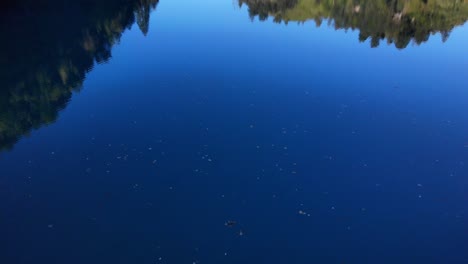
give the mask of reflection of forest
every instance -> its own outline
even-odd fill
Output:
[[[65,1],[51,0],[46,3],[42,1],[23,0],[0,3],[0,34],[6,37],[8,41],[0,41],[0,49],[3,53],[0,60],[0,150],[11,148],[20,137],[41,126],[55,121],[59,111],[65,107],[73,92],[79,90],[87,72],[97,63],[106,62],[111,56],[111,49],[119,40],[123,32],[136,22],[145,36],[148,30],[150,10],[155,8],[158,0],[83,0]]]
[[[239,0],[239,5],[247,4],[251,18],[258,16],[260,20],[264,20],[271,16],[275,22],[283,22],[287,23],[291,21],[303,22],[309,20],[314,20],[319,27],[324,19],[334,23],[335,29],[358,29],[360,33],[360,41],[364,41],[370,38],[372,47],[378,46],[381,40],[385,40],[389,43],[394,43],[397,48],[403,49],[412,41],[418,44],[427,41],[430,35],[436,33],[441,33],[444,41],[448,38],[450,32],[455,26],[464,24],[468,17],[468,0]]]

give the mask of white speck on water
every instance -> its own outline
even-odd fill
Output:
[[[55,227],[54,226],[53,224],[50,224],[46,227],[51,228]]]
[[[422,184],[417,184],[418,187],[422,187]]]

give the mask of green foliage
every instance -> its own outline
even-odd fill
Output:
[[[52,123],[57,119],[59,111],[65,107],[72,97],[73,92],[79,91],[86,74],[97,63],[106,62],[111,56],[111,49],[120,39],[123,32],[137,21],[142,33],[147,34],[150,10],[155,8],[158,0],[87,0],[69,1],[49,0],[46,4],[41,1],[24,0],[20,1],[4,2],[4,8],[0,9],[0,34],[10,39],[0,42],[0,50],[4,52],[0,58],[0,150],[12,148],[21,136],[29,134],[31,130]]]
[[[402,49],[412,42],[420,44],[428,40],[430,36],[436,33],[441,33],[443,41],[447,40],[452,29],[457,26],[464,24],[468,17],[468,1],[464,0],[239,0],[239,5],[248,5],[251,18],[258,16],[261,21],[271,16],[274,22],[287,23],[291,21],[304,22],[313,19],[319,27],[324,19],[333,24],[336,29],[359,29],[359,40],[364,41],[371,38],[371,47],[377,47],[382,39],[390,43],[394,43],[397,48]]]

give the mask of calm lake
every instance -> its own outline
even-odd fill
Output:
[[[190,264],[287,263],[453,264],[468,263],[468,27],[468,2],[464,0],[140,0],[19,0],[0,3],[0,200],[0,264],[96,264],[113,263]]]

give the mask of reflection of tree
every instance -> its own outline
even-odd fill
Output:
[[[141,0],[142,4],[137,7],[136,11],[137,23],[140,29],[145,36],[147,35],[149,28],[149,23],[150,13],[151,9],[155,9],[156,7],[157,2],[156,1],[148,0]]]
[[[266,20],[269,15],[273,15],[276,22],[281,22],[282,20],[281,16],[276,17],[277,13],[279,15],[285,11],[289,9],[294,8],[298,1],[299,0],[269,0],[271,1],[265,0],[252,0],[246,1],[240,0],[239,3],[241,6],[245,2],[249,7],[249,15],[253,20],[257,15],[260,20]]]
[[[59,1],[51,0],[44,4],[40,1],[23,0],[8,2],[0,9],[0,35],[9,37],[8,41],[0,41],[0,49],[3,53],[0,57],[0,150],[11,148],[20,137],[41,126],[55,121],[59,111],[65,107],[74,92],[79,90],[87,72],[92,69],[94,63],[101,63],[111,59],[111,49],[119,40],[123,32],[137,21],[140,28],[145,35],[148,31],[149,15],[151,9],[155,8],[158,0],[93,0]]]
[[[270,16],[278,23],[293,21],[303,22],[309,20],[314,20],[319,27],[324,19],[332,21],[336,29],[358,29],[360,33],[359,38],[361,42],[370,39],[372,48],[378,46],[381,40],[385,40],[389,43],[394,43],[397,48],[403,49],[412,41],[418,44],[427,41],[431,34],[440,33],[444,41],[448,38],[451,31],[455,26],[463,24],[468,18],[468,2],[464,0],[239,0],[239,5],[248,4],[250,17],[258,16],[261,21]]]

